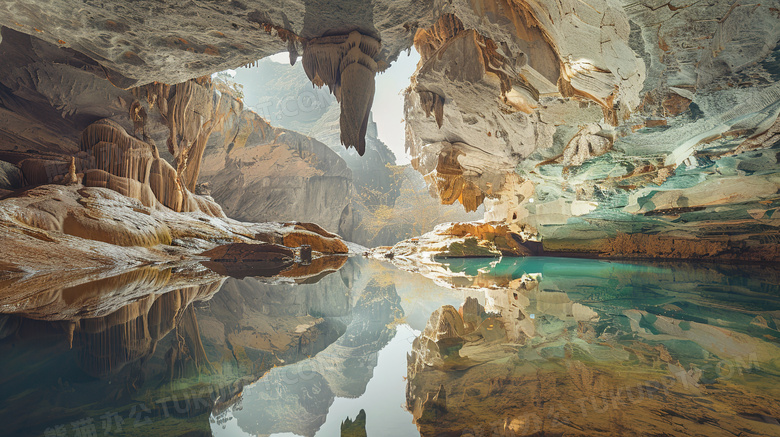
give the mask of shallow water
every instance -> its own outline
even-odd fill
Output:
[[[495,435],[780,435],[780,272],[765,266],[665,263],[638,263],[540,257],[448,260],[440,272],[422,272],[436,281],[372,260],[351,257],[339,270],[311,283],[273,283],[266,279],[212,277],[196,270],[158,272],[148,268],[62,290],[51,289],[14,300],[8,290],[0,294],[0,416],[6,435],[126,435],[313,436],[364,435],[372,436]]]

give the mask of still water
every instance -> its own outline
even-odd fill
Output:
[[[780,271],[764,266],[669,263],[648,264],[557,258],[454,259],[419,273],[405,272],[385,263],[357,257],[348,259],[338,270],[303,280],[223,277],[197,265],[186,269],[148,267],[108,277],[86,277],[82,284],[63,289],[30,280],[0,282],[0,418],[1,435],[94,436],[102,435],[340,436],[689,435],[780,435]]]

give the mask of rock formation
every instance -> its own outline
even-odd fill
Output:
[[[468,5],[455,2],[435,16],[435,22],[407,26],[407,44],[412,34],[423,59],[408,93],[407,115],[411,152],[416,156],[415,167],[425,175],[444,203],[460,202],[469,211],[484,203],[488,219],[535,226],[541,237],[562,248],[577,235],[580,246],[593,249],[621,232],[631,234],[635,230],[624,224],[640,214],[659,232],[689,233],[687,237],[710,238],[718,231],[691,232],[673,221],[679,212],[698,222],[711,214],[705,205],[658,205],[660,198],[646,203],[647,190],[664,183],[675,189],[676,167],[685,161],[686,150],[696,150],[713,135],[745,133],[754,137],[737,150],[756,150],[758,142],[772,141],[773,106],[755,100],[719,116],[725,128],[703,126],[698,140],[678,147],[665,159],[623,159],[632,137],[643,138],[646,129],[659,129],[661,118],[677,117],[681,129],[690,124],[684,118],[705,106],[679,94],[660,100],[657,93],[639,89],[647,62],[628,22],[648,20],[643,13],[624,12],[618,5],[605,5],[604,12],[596,15],[573,6],[584,26],[576,27],[567,17],[542,13],[550,6],[489,3]],[[240,127],[248,122],[257,132],[268,129],[241,111],[240,103],[223,93],[215,93],[205,78],[168,86],[157,81],[129,92],[103,85],[100,90],[112,96],[99,112],[148,145],[167,144],[161,159],[170,161],[171,169],[158,160],[153,169],[157,201],[177,211],[216,210],[189,194],[195,190],[203,154],[211,147],[218,162],[209,161],[210,173],[230,180],[255,169],[246,166],[268,150],[239,151],[236,146],[250,130]],[[366,73],[383,69],[393,53],[379,48],[389,46],[395,51],[403,38],[392,32],[385,36],[359,24],[348,32],[324,35],[292,29],[298,24],[276,24],[273,14],[248,13],[247,19],[297,51],[296,44],[305,46],[303,67],[316,85],[327,85],[341,102],[341,138],[360,143],[369,127],[370,86],[356,85],[374,78]],[[306,169],[294,193],[302,200],[288,203],[292,211],[305,204],[330,209],[325,227],[345,234],[356,211],[340,201],[349,189],[343,170],[330,158],[317,169]],[[41,71],[40,59],[54,59],[81,72],[55,73],[72,82],[74,74],[117,78],[103,65],[71,51],[66,51],[5,29],[10,59],[26,59],[28,71]],[[244,214],[234,205],[228,213],[235,218],[260,220],[279,212],[277,196],[290,196],[288,189],[253,207],[241,191],[257,199],[253,191],[260,179],[235,190],[225,182],[212,185],[222,204],[244,205],[253,212]],[[54,155],[30,157],[20,153],[14,157],[30,183],[62,181],[73,153],[65,144]],[[75,163],[89,185],[114,188],[151,204],[149,191],[120,174],[103,175],[106,162],[91,164],[91,149]],[[760,242],[760,227],[773,223],[758,203],[738,206],[754,223],[737,222],[747,237]],[[72,123],[91,111],[78,104],[69,106],[65,95],[44,97]],[[25,83],[17,72],[6,79],[15,96],[51,93],[43,84]],[[335,191],[307,193],[321,181],[309,175],[331,170],[338,180]],[[602,217],[603,197],[624,206],[620,218]],[[767,202],[773,178],[749,202]],[[598,27],[602,39],[595,44],[581,29]],[[355,78],[354,92],[343,93],[343,76]],[[763,106],[753,117],[728,122],[753,107]],[[622,174],[603,168],[617,158],[619,167],[632,169]],[[51,145],[29,137],[40,151],[51,152]],[[636,117],[650,112],[644,129],[637,128]],[[279,219],[309,219],[308,211],[297,217],[286,211]],[[742,153],[733,157],[738,167],[750,168]],[[745,123],[755,123],[768,128],[754,133]],[[280,143],[301,148],[303,139]],[[601,234],[604,221],[619,222]],[[749,186],[761,185],[759,178],[749,177]],[[328,199],[327,203],[310,202],[312,196]],[[281,180],[273,172],[261,180]],[[580,43],[572,43],[571,34],[580,35]],[[722,192],[706,184],[699,189]],[[511,26],[497,17],[511,17]],[[680,193],[681,204],[691,193]],[[14,113],[25,113],[18,103]],[[573,216],[582,221],[568,224]],[[292,161],[279,163],[288,169]],[[469,84],[451,89],[451,84]]]
[[[336,4],[295,0],[280,6],[264,0],[241,1],[219,6],[152,4],[129,8],[114,2],[74,6],[72,0],[45,3],[12,1],[2,6],[2,114],[2,160],[21,168],[25,184],[62,183],[75,156],[76,175],[85,174],[86,182],[115,187],[151,203],[148,190],[113,173],[95,173],[95,157],[80,149],[76,137],[93,122],[109,118],[142,143],[168,145],[160,154],[174,169],[154,168],[163,177],[156,200],[180,212],[209,207],[188,194],[196,189],[202,155],[227,121],[241,113],[240,102],[213,91],[207,74],[243,65],[284,49],[293,64],[302,52],[304,69],[314,85],[327,85],[340,103],[340,141],[365,153],[375,74],[387,68],[401,51],[414,45],[422,57],[406,96],[407,145],[416,166],[447,204],[459,201],[469,212],[484,204],[487,219],[536,228],[539,238],[562,250],[596,252],[619,234],[654,233],[670,238],[704,239],[755,252],[771,248],[776,227],[778,99],[777,70],[778,17],[775,4],[750,5],[719,1],[706,8],[683,3],[651,5],[603,1],[591,4],[545,0],[532,3],[502,0],[436,2],[427,0]],[[344,204],[335,221],[347,221],[355,213]],[[31,127],[18,133],[17,124]]]
[[[385,259],[402,268],[419,272],[435,280],[440,280],[448,276],[440,264],[443,259],[458,258],[499,258],[503,256],[526,256],[545,255],[544,250],[539,242],[530,239],[536,236],[527,230],[515,230],[507,224],[500,222],[471,222],[469,223],[445,223],[435,227],[433,231],[400,242],[391,247],[376,247],[370,251],[370,256],[379,259]]]
[[[422,58],[406,96],[407,146],[416,167],[439,192],[443,202],[458,200],[468,209],[484,201],[487,218],[536,227],[539,239],[557,250],[601,252],[621,233],[653,232],[666,235],[668,239],[709,240],[755,259],[772,259],[773,247],[761,242],[768,222],[764,211],[773,210],[777,191],[774,128],[777,112],[774,60],[776,55],[778,17],[749,7],[722,2],[706,11],[684,5],[653,7],[602,2],[594,10],[580,4],[525,3],[484,1],[476,3],[454,2],[431,26],[418,29],[414,43]],[[731,23],[754,12],[762,17],[739,29]],[[685,27],[688,22],[702,23],[696,28]],[[722,230],[729,228],[731,237],[724,237]],[[657,251],[648,257],[667,256]],[[761,167],[754,160],[766,159]],[[744,152],[764,149],[754,155]]]
[[[365,152],[365,137],[375,90],[374,77],[378,69],[376,60],[381,46],[380,42],[373,38],[354,31],[347,35],[331,36],[311,39],[306,43],[302,64],[309,78],[314,85],[320,87],[327,85],[341,105],[340,123],[342,144],[348,147],[355,147],[361,157]]]
[[[171,86],[155,83],[128,91],[115,87],[99,66],[79,53],[63,49],[4,27],[0,50],[10,62],[3,65],[2,107],[3,169],[2,232],[8,249],[2,256],[2,268],[23,277],[22,272],[38,272],[39,280],[66,264],[97,269],[108,267],[126,268],[152,261],[168,261],[195,256],[207,249],[228,241],[255,242],[256,235],[274,236],[274,244],[310,245],[318,253],[348,252],[342,240],[320,228],[294,229],[305,225],[280,225],[261,226],[240,223],[227,218],[221,206],[209,196],[195,193],[206,146],[224,150],[264,136],[276,142],[280,134],[255,114],[243,110],[241,102],[228,93],[220,93],[207,77]],[[306,192],[305,201],[315,209],[329,200],[334,209],[331,220],[323,220],[323,225],[337,227],[350,189],[348,170],[335,154],[322,144],[318,147],[332,160],[323,162],[312,159],[296,146],[314,141],[289,132],[290,142],[277,141],[289,149],[285,167],[307,159],[320,167],[312,173],[339,173],[344,176],[328,197],[324,191]],[[292,278],[317,276],[317,268],[332,269],[339,262],[331,261],[308,266],[305,272],[286,272]],[[321,208],[317,214],[283,216],[270,211],[265,219],[326,218]],[[20,291],[41,283],[26,277],[19,285]],[[162,151],[155,144],[168,144]]]
[[[202,163],[200,181],[209,185],[211,195],[224,209],[227,216],[244,221],[280,221],[289,220],[316,221],[327,229],[337,232],[347,230],[351,223],[342,225],[340,221],[348,204],[353,189],[351,172],[342,159],[328,147],[315,139],[284,129],[274,127],[253,112],[246,111],[227,117],[223,131],[214,135],[211,143],[206,149]]]
[[[248,187],[249,194],[234,202],[243,190],[231,188],[236,185],[230,181],[212,184],[213,170],[203,172],[202,180],[210,182],[211,193],[217,202],[224,206],[228,215],[245,220],[264,219],[274,213],[280,218],[291,216],[301,220],[316,221],[350,241],[369,247],[394,244],[400,240],[426,232],[442,221],[464,221],[481,219],[483,215],[482,208],[478,212],[466,213],[460,205],[440,206],[437,198],[431,196],[422,176],[407,166],[396,166],[396,156],[378,137],[377,127],[370,114],[367,128],[365,154],[361,157],[354,148],[344,148],[340,141],[340,105],[333,96],[323,89],[312,88],[301,65],[288,66],[264,58],[255,67],[237,69],[234,79],[220,74],[215,81],[240,84],[246,106],[273,124],[283,128],[308,135],[329,147],[345,161],[352,174],[351,199],[341,212],[337,226],[335,222],[340,193],[333,190],[334,182],[320,183],[319,178],[304,179],[306,192],[324,191],[327,204],[318,204],[315,210],[312,202],[298,202],[293,200],[302,189],[291,193],[275,186],[267,187],[287,199],[291,208],[282,215],[280,202],[269,200],[268,208],[255,207],[263,204],[254,193],[254,189]],[[240,167],[245,181],[262,177],[271,181],[284,180],[284,175],[277,175],[278,166],[266,166],[264,160],[253,165]],[[333,174],[342,167],[321,156],[316,161],[326,160]],[[233,169],[223,168],[216,173],[219,180],[229,180],[228,176],[219,176],[224,172],[232,173]],[[210,169],[214,162],[210,157],[214,150],[210,144],[206,154]],[[288,143],[298,136],[288,131],[284,137]],[[303,159],[322,154],[314,150]],[[290,186],[293,182],[286,181],[285,186]],[[218,139],[221,134],[217,132],[214,138]]]

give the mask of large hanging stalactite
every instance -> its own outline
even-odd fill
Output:
[[[375,92],[375,75],[378,70],[377,59],[381,43],[373,38],[354,31],[347,35],[329,36],[310,40],[306,46],[303,57],[303,66],[307,75],[314,85],[321,87],[326,84],[340,103],[341,113],[340,119],[341,141],[346,147],[355,147],[361,156],[365,153],[365,138],[369,116]]]

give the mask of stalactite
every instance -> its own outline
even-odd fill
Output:
[[[355,147],[360,155],[364,154],[367,125],[375,91],[375,75],[378,70],[377,59],[381,43],[373,38],[354,31],[347,35],[329,36],[310,40],[305,48],[302,62],[307,75],[314,85],[320,87],[326,85],[340,103],[341,113],[340,121],[341,141],[346,147]]]
[[[214,131],[221,129],[225,118],[231,110],[222,107],[222,96],[215,102],[213,98],[214,89],[209,77],[205,76],[171,86],[156,83],[145,86],[136,93],[141,94],[145,92],[150,105],[155,103],[169,131],[169,136],[166,143],[169,151],[176,161],[176,172],[180,180],[179,184],[189,190],[194,190],[199,175],[200,165],[207,141]]]
[[[464,177],[464,170],[457,158],[464,153],[456,148],[448,148],[440,152],[437,165],[434,172],[425,176],[426,181],[435,185],[442,204],[452,204],[457,200],[463,205],[467,212],[476,210],[483,202],[486,196],[484,192],[472,181]]]
[[[433,92],[422,90],[417,91],[420,97],[420,103],[428,118],[433,114],[439,128],[441,128],[443,123],[443,116],[444,98],[441,96]]]

